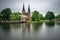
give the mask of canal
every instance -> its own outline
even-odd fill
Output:
[[[37,39],[42,40],[60,40],[60,24],[52,23],[53,22],[49,23],[51,22],[47,23],[19,23],[15,24],[17,23],[13,24],[0,24],[0,40],[39,40]]]

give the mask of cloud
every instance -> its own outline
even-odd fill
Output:
[[[36,10],[37,10],[43,14],[45,15],[47,11],[53,11],[55,14],[60,13],[60,0],[0,0],[0,11],[3,9],[8,7],[12,9],[12,11],[21,11],[22,10],[23,2],[25,4],[25,8],[27,12],[28,4],[30,4],[31,11]]]

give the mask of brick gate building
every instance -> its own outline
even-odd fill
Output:
[[[31,20],[31,16],[30,18],[31,15],[30,12],[31,14],[30,9],[30,5],[28,5],[28,11],[26,13],[24,3],[23,5],[22,13],[21,20],[24,21],[30,21]]]

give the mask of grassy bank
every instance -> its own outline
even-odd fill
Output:
[[[50,22],[50,20],[42,20],[38,21],[27,21],[25,22],[35,23],[39,23],[46,22]]]
[[[0,23],[21,23],[22,22],[29,23],[27,22],[32,23],[39,23],[48,22],[52,22],[50,20],[46,20],[34,21],[23,21],[17,20],[15,21],[0,21]]]

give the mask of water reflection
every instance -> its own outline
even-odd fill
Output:
[[[5,32],[6,30],[6,32],[10,30],[10,24],[5,24],[5,22],[2,26],[4,27],[2,27]]]
[[[26,23],[27,30],[30,31],[31,25],[31,23]]]
[[[54,22],[49,22],[47,23],[25,23],[13,24],[4,24],[0,25],[0,38],[3,38],[5,40],[8,38],[10,38],[13,40],[13,39],[26,40],[33,39],[31,40],[38,39],[45,39],[43,38],[48,39],[48,38],[51,39],[53,38],[54,39],[58,37],[59,36],[60,38],[59,34],[60,36],[60,26],[55,24]],[[54,36],[51,36],[52,35]],[[9,40],[10,39],[8,39],[8,40]]]
[[[60,25],[60,22],[55,23],[58,25]]]
[[[22,40],[26,39],[26,37],[27,39],[29,35],[30,37],[30,35],[31,23],[21,23],[22,31]]]
[[[55,22],[47,22],[45,23],[48,28],[54,27],[55,26]]]
[[[27,30],[30,31],[30,28],[31,24],[29,23],[23,23],[21,24],[22,26],[23,31]]]
[[[33,30],[38,31],[42,25],[44,23],[32,23]]]
[[[10,37],[10,24],[8,24],[4,23],[2,26],[2,32],[3,30],[2,34],[4,34],[0,36],[5,39],[9,39]]]
[[[13,29],[17,28],[21,28],[21,23],[16,23],[18,24],[14,23],[16,24],[10,24],[10,27],[15,28]]]

